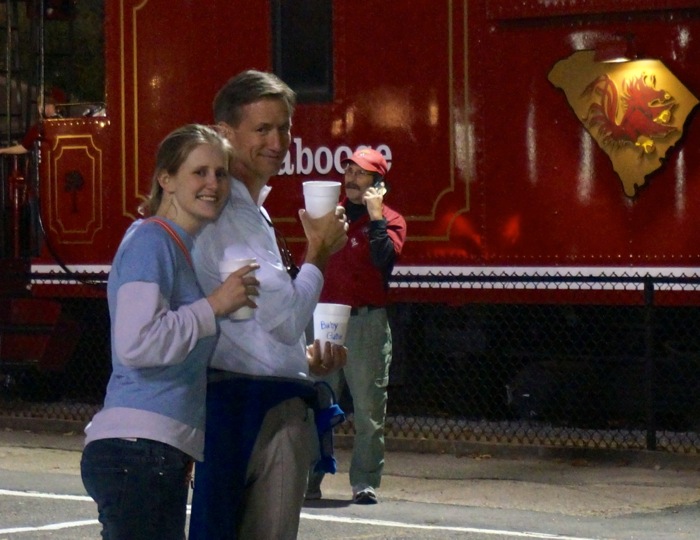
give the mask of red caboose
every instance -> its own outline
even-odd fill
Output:
[[[192,4],[168,0],[115,0],[104,4],[105,115],[45,120],[35,183],[16,200],[17,186],[8,178],[4,185],[5,225],[2,270],[5,296],[61,300],[72,297],[98,297],[118,243],[148,187],[156,144],[175,126],[190,122],[210,123],[212,95],[231,75],[248,68],[276,71],[299,93],[290,152],[274,184],[269,208],[294,251],[301,248],[302,232],[295,213],[302,204],[301,182],[310,178],[341,178],[340,161],[361,144],[379,149],[389,161],[390,203],[407,217],[409,235],[396,276],[569,275],[614,275],[632,271],[640,275],[671,276],[687,273],[700,262],[700,228],[695,225],[700,206],[700,125],[693,115],[700,91],[700,73],[692,61],[700,55],[700,8],[694,0],[603,0],[577,1],[443,0],[266,1],[214,0]],[[397,303],[447,302],[456,306],[473,302],[553,301],[551,291],[514,291],[506,285],[477,289],[404,285],[391,290]],[[635,94],[643,96],[638,124],[624,119]],[[22,235],[38,238],[31,252],[15,247],[29,244]],[[674,304],[698,303],[679,292]],[[20,219],[30,201],[35,211]],[[627,62],[611,64],[622,55]]]

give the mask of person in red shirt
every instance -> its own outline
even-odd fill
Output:
[[[33,150],[35,142],[41,139],[42,135],[41,130],[41,120],[30,127],[20,143],[8,147],[0,148],[0,154],[15,155],[25,154]],[[44,98],[43,112],[41,104],[39,104],[39,114],[42,119],[57,118],[62,118],[57,108],[55,99],[49,95]]]
[[[380,484],[384,461],[384,429],[386,412],[389,369],[392,357],[392,342],[386,307],[389,281],[394,265],[401,253],[406,236],[406,221],[400,214],[385,204],[387,163],[383,155],[372,148],[361,148],[343,163],[345,169],[344,182],[345,198],[342,202],[349,222],[348,243],[330,258],[326,269],[324,285],[319,301],[350,305],[352,309],[346,336],[347,362],[343,369],[326,378],[338,397],[345,383],[353,399],[354,412],[355,438],[349,474],[354,502],[358,504],[374,504],[378,502],[376,491]],[[322,472],[311,471],[306,496],[307,500],[321,499]]]

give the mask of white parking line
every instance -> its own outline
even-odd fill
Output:
[[[412,523],[356,518],[347,518],[328,515],[310,514],[302,511],[301,518],[311,520],[350,524],[357,524],[373,526],[425,530],[476,533],[484,535],[499,535],[503,537],[540,539],[545,540],[600,540],[595,538],[579,537],[533,532],[500,530],[479,528],[413,524]],[[7,534],[38,531],[58,530],[76,527],[98,525],[99,521],[95,519],[52,524],[34,527],[22,527],[7,529],[0,529],[0,534]],[[0,489],[0,495],[21,497],[92,502],[90,496],[65,495],[48,493],[16,491]]]
[[[88,520],[69,522],[61,523],[32,527],[23,527],[4,529],[0,529],[0,534],[13,534],[26,532],[43,531],[49,531],[65,529],[86,526],[100,525],[97,519],[93,520]]]
[[[88,496],[66,495],[62,494],[45,493],[30,491],[25,492],[23,491],[15,491],[0,489],[0,495],[14,496],[19,497],[43,498],[52,499],[63,500],[84,501],[91,502],[94,500]]]
[[[20,527],[4,529],[0,529],[0,534],[14,534],[27,532],[59,530],[77,527],[99,525],[98,519],[92,520],[85,520],[52,524],[32,527]],[[0,496],[7,496],[65,500],[87,502],[93,500],[88,496],[65,495],[48,493],[15,491],[10,490],[0,489]]]
[[[544,539],[550,540],[554,539],[559,540],[600,540],[594,538],[576,537],[552,534],[532,532],[517,532],[504,530],[500,530],[466,527],[462,527],[427,525],[414,524],[401,522],[367,519],[355,518],[347,518],[304,513],[302,511],[301,515],[302,519],[306,519],[351,524],[361,524],[386,527],[424,530],[478,533],[484,535],[498,535],[506,537]]]

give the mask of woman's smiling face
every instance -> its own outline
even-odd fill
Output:
[[[210,144],[200,144],[192,150],[174,175],[163,174],[159,180],[169,200],[164,202],[163,215],[177,223],[190,233],[193,234],[200,230],[205,224],[217,218],[226,203],[230,189],[230,176],[227,169],[227,159],[221,149]]]

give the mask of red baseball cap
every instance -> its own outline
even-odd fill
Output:
[[[344,166],[349,162],[353,162],[365,170],[378,173],[382,176],[386,174],[388,167],[387,162],[380,152],[371,148],[363,148],[356,151],[350,158],[344,159],[340,164]]]

